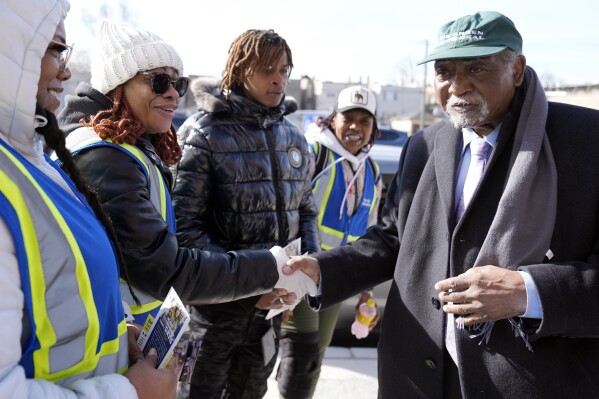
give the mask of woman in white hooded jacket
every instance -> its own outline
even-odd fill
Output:
[[[0,29],[3,39],[0,45],[0,71],[4,87],[0,94],[0,321],[0,398],[153,398],[174,397],[176,384],[175,368],[155,370],[156,356],[139,359],[129,368],[127,332],[119,289],[119,263],[110,239],[111,231],[106,217],[101,213],[98,202],[81,182],[64,146],[64,137],[58,129],[53,112],[57,109],[63,81],[71,78],[67,63],[72,47],[65,44],[64,19],[70,5],[64,0],[4,0],[0,6]],[[72,180],[42,154],[41,136],[61,157]]]

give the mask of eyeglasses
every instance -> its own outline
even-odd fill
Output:
[[[55,40],[51,40],[48,50],[52,50],[60,52],[60,60],[63,68],[67,68],[69,62],[72,54],[74,44],[68,45],[59,41]]]
[[[154,94],[159,95],[166,93],[169,88],[169,84],[173,86],[179,95],[179,97],[183,97],[187,91],[189,83],[189,78],[185,77],[180,77],[176,80],[172,80],[170,76],[166,73],[150,72],[140,72],[144,79],[150,82],[151,89]]]

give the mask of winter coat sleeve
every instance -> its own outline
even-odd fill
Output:
[[[175,234],[170,232],[167,224],[151,202],[146,177],[138,163],[125,153],[110,147],[100,147],[79,153],[76,162],[86,181],[98,194],[104,210],[112,220],[125,260],[130,282],[136,288],[160,299],[164,298],[172,285],[184,302],[191,305],[226,302],[270,291],[279,277],[274,258],[268,250],[220,253],[204,251],[194,248],[179,247]]]
[[[211,239],[210,224],[210,210],[214,208],[210,204],[210,193],[214,191],[214,172],[211,165],[211,152],[207,140],[198,131],[196,127],[187,124],[179,133],[180,139],[184,144],[182,157],[175,171],[175,186],[173,194],[173,203],[177,220],[177,237],[181,245],[196,247],[215,252],[225,252],[224,248]]]
[[[43,380],[26,378],[24,370],[19,364],[22,350],[21,345],[22,323],[24,300],[17,261],[13,242],[4,222],[0,219],[0,263],[2,274],[0,281],[0,292],[2,296],[0,303],[0,319],[2,323],[0,330],[0,398],[12,398],[17,399],[32,398],[47,398],[51,399],[72,398],[88,398],[92,399],[111,398],[127,398],[136,399],[137,395],[134,388],[124,376],[114,374],[79,380],[68,386],[63,387],[48,381]]]
[[[210,227],[217,227],[210,223],[210,212],[213,208],[210,204],[210,197],[209,193],[214,192],[214,172],[211,165],[211,152],[207,141],[194,126],[184,126],[183,130],[179,132],[180,140],[184,149],[182,158],[174,172],[175,184],[173,195],[173,204],[177,221],[177,235],[180,245],[203,248],[201,249],[215,252],[225,252],[225,249],[212,239]],[[241,307],[244,312],[249,312],[254,308],[259,298],[258,296],[246,298],[229,305]]]

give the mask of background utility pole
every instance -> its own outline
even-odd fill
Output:
[[[424,66],[423,84],[422,89],[421,107],[420,114],[419,130],[422,130],[424,127],[424,118],[426,107],[426,96],[427,74],[427,64],[429,63],[425,63]],[[425,40],[425,54],[424,58],[428,56],[428,40]]]

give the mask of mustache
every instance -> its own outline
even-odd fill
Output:
[[[447,100],[446,103],[447,106],[460,105],[467,105],[465,104],[474,105],[479,105],[485,102],[487,100],[479,94],[474,94],[467,96],[457,96],[452,94]]]
[[[484,124],[489,115],[489,108],[487,98],[477,93],[471,93],[466,96],[458,96],[452,95],[447,99],[445,111],[454,127],[459,129],[467,127],[471,128]],[[460,106],[469,106],[466,111],[459,109]]]

